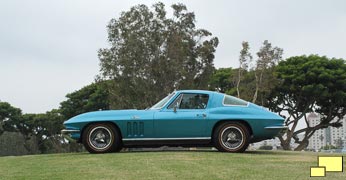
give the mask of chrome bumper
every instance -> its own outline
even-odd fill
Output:
[[[72,138],[71,138],[70,134],[73,133],[80,133],[80,130],[72,130],[65,129],[61,130],[61,135],[65,138],[71,142],[72,140],[72,142],[76,142],[76,140]]]

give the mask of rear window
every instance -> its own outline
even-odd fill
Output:
[[[232,106],[247,106],[248,104],[248,102],[238,98],[232,96],[226,95],[225,96],[223,102],[223,104],[227,106],[227,105]]]

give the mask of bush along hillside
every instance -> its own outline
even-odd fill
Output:
[[[0,102],[0,156],[13,155],[19,155],[45,153],[78,152],[84,150],[80,144],[69,142],[61,136],[60,132],[63,128],[63,122],[68,119],[78,114],[91,111],[104,110],[109,109],[108,97],[108,92],[105,90],[103,82],[98,82],[84,87],[81,89],[67,95],[66,94],[67,100],[61,103],[59,109],[54,109],[45,113],[39,114],[23,114],[20,109],[12,106],[6,102]]]

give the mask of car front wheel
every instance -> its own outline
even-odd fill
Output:
[[[219,151],[226,152],[244,152],[248,146],[249,144],[249,131],[247,127],[241,123],[237,122],[226,122],[218,126],[214,132],[213,138],[215,145],[215,146]]]
[[[87,127],[84,131],[82,137],[82,142],[85,148],[91,153],[106,153],[111,152],[118,151],[121,149],[120,136],[119,132],[117,130],[113,125],[105,123],[95,123],[97,124],[92,124]]]

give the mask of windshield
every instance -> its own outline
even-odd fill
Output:
[[[161,100],[153,106],[149,109],[161,109],[171,98],[175,93],[172,93],[170,94]]]

